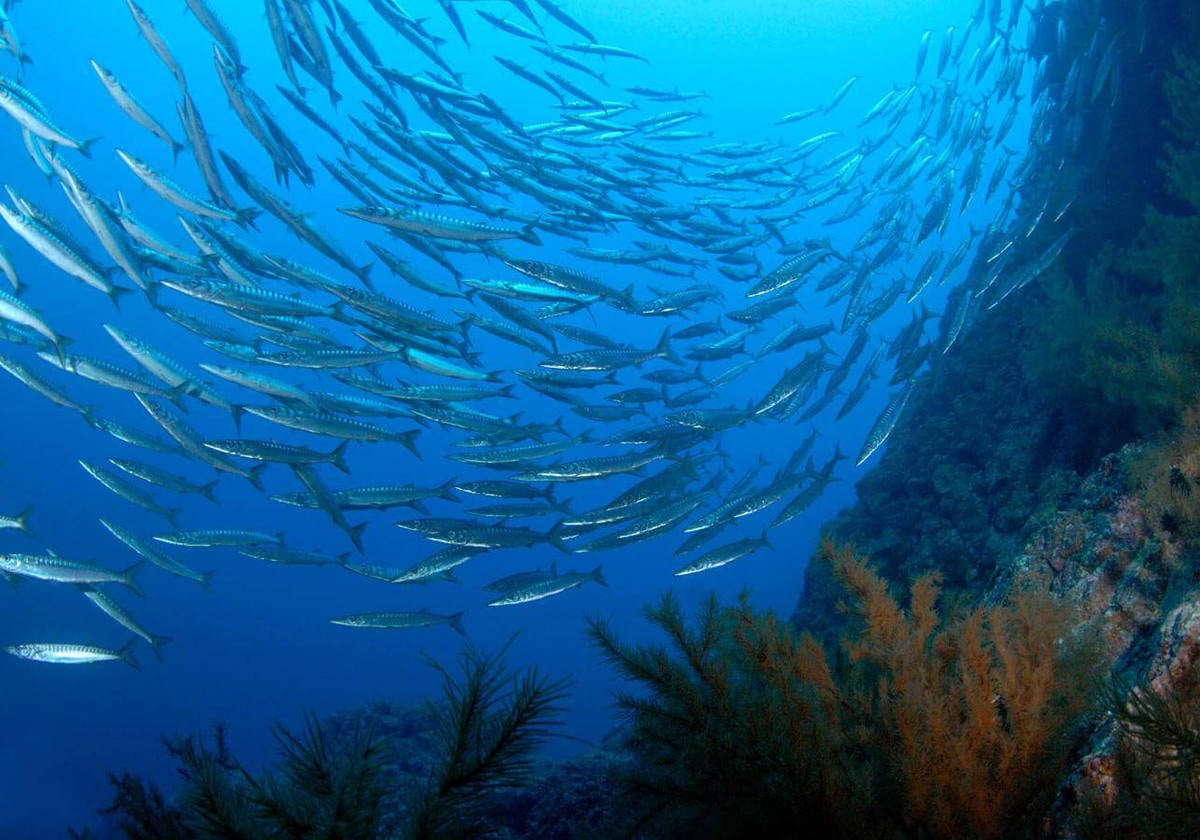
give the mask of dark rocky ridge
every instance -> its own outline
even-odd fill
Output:
[[[1103,458],[1144,433],[1130,413],[1064,389],[1031,368],[1057,312],[1044,277],[992,310],[983,312],[948,355],[935,354],[932,370],[922,377],[880,460],[857,484],[858,502],[826,526],[833,539],[854,543],[889,580],[901,585],[920,572],[937,569],[944,575],[947,592],[984,589],[1009,564],[1035,529],[1038,515],[1056,509]],[[1124,51],[1120,69],[1124,93],[1110,110],[1103,101],[1082,117],[1084,141],[1072,157],[1062,150],[1068,127],[1060,126],[1031,152],[1048,172],[1065,163],[1077,169],[1077,189],[1069,219],[1076,232],[1052,272],[1082,296],[1089,265],[1102,249],[1125,247],[1139,235],[1148,206],[1170,213],[1187,212],[1169,190],[1160,160],[1170,139],[1164,83],[1176,49],[1197,44],[1197,1],[1146,4],[1148,31],[1144,53]],[[828,639],[838,624],[835,590],[822,566],[810,564],[793,623]],[[1097,15],[1091,2],[1067,2],[1071,49],[1086,51],[1097,24],[1131,33],[1139,3],[1104,0]],[[1038,32],[1030,48],[1048,50],[1047,78],[1060,81],[1069,71],[1070,56],[1054,55],[1054,33]],[[1021,195],[1024,201],[1041,201],[1037,195]],[[1037,249],[1041,241],[1016,246]]]

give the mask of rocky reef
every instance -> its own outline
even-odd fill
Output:
[[[1061,782],[1049,834],[1104,837],[1183,836],[1200,826],[1200,736],[1200,572],[1200,254],[1195,248],[1200,229],[1200,10],[1194,2],[1154,4],[1150,53],[1124,50],[1122,71],[1136,90],[1116,103],[1105,128],[1112,138],[1096,156],[1070,157],[1050,144],[1038,151],[1046,165],[1079,167],[1078,230],[1057,264],[1009,306],[983,313],[968,338],[921,380],[880,464],[858,484],[858,502],[827,526],[826,534],[869,555],[880,574],[898,587],[929,571],[941,574],[948,603],[993,603],[1029,574],[1050,575],[1050,590],[1078,609],[1078,623],[1093,632],[1108,675],[1070,770]],[[845,633],[848,618],[838,607],[841,591],[828,563],[812,562],[792,624],[831,642]],[[1106,4],[1114,22],[1140,4]]]

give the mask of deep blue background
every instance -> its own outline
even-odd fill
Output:
[[[706,574],[674,579],[676,537],[639,544],[622,552],[564,557],[547,548],[482,556],[457,570],[461,583],[392,588],[339,570],[269,566],[225,550],[164,549],[193,568],[216,570],[211,592],[149,566],[143,572],[144,600],[113,592],[149,630],[173,636],[161,665],[140,645],[141,672],[115,665],[60,669],[0,656],[0,837],[53,836],[66,824],[83,825],[107,799],[106,770],[132,769],[171,781],[159,735],[206,730],[224,720],[240,757],[253,767],[272,756],[269,725],[381,698],[416,702],[436,691],[437,678],[422,656],[450,662],[463,640],[447,628],[391,633],[358,632],[326,623],[344,613],[389,609],[463,610],[470,638],[489,650],[516,634],[509,661],[576,678],[567,731],[578,739],[597,740],[611,727],[610,674],[584,643],[582,617],[596,612],[609,618],[626,639],[647,638],[640,608],[670,587],[692,606],[714,588],[727,600],[746,587],[756,605],[791,612],[821,521],[850,501],[857,470],[844,462],[837,485],[803,517],[770,535],[775,548]],[[568,6],[603,41],[649,56],[651,63],[600,61],[617,100],[628,83],[705,90],[706,128],[720,141],[779,139],[793,144],[828,128],[845,133],[817,155],[823,160],[858,140],[857,120],[889,87],[910,82],[916,46],[926,28],[935,32],[931,63],[946,25],[965,23],[974,2],[847,2],[614,0]],[[10,15],[34,61],[24,80],[66,128],[79,136],[101,135],[91,161],[72,158],[95,192],[111,198],[121,189],[142,220],[184,245],[173,210],[137,182],[112,151],[124,147],[201,193],[203,186],[185,154],[173,170],[167,147],[124,118],[87,65],[90,57],[109,68],[180,139],[171,77],[143,41],[120,0],[24,0]],[[104,515],[146,536],[168,530],[163,519],[119,501],[80,469],[77,458],[136,457],[208,482],[208,470],[185,461],[132,450],[6,377],[0,377],[4,424],[0,453],[0,509],[11,514],[32,502],[34,537],[0,531],[0,551],[44,551],[123,568],[137,558],[97,524]],[[51,267],[6,229],[0,232],[29,288],[25,297],[83,352],[133,367],[101,328],[108,321],[156,344],[183,362],[228,364],[136,298],[117,313],[104,297]],[[118,647],[128,636],[70,587],[33,582],[0,591],[0,643],[75,641]],[[287,532],[289,544],[337,553],[350,547],[322,514],[275,505],[238,478],[225,476],[218,489],[220,505],[158,491],[163,502],[187,505],[184,527],[245,527]],[[208,36],[177,0],[143,3],[183,64],[215,145],[237,154],[269,183],[265,157],[235,121],[215,80]],[[474,49],[465,51],[435,3],[414,0],[404,5],[449,40],[444,51],[472,86],[486,90],[522,121],[553,119],[546,97],[498,68],[491,54],[527,55],[525,44],[494,33],[462,2]],[[333,156],[335,144],[294,115],[273,89],[283,81],[258,4],[211,0],[239,39],[251,86],[266,96],[307,151]],[[322,473],[335,486],[493,478],[441,459],[452,437],[430,430],[422,435],[423,463],[393,445],[352,445],[353,479]],[[482,583],[555,561],[563,568],[589,569],[602,561],[608,583],[514,609],[488,609]],[[25,155],[16,125],[0,119],[1,179],[88,237],[56,184],[48,184]],[[311,211],[362,262],[371,259],[361,240],[376,233],[331,211],[352,202],[319,169],[316,189],[294,186],[288,200]],[[751,424],[723,441],[738,474],[762,454],[780,466],[810,428],[791,424]],[[20,347],[11,352],[109,417],[152,431],[155,426],[131,397],[52,371]],[[365,562],[404,567],[439,547],[391,526],[408,512],[371,515]],[[888,393],[881,387],[841,425],[820,429],[818,464],[841,442],[852,459]],[[796,126],[773,125],[781,114],[822,104],[851,73],[862,77],[837,112]],[[253,241],[262,250],[330,267],[268,218]],[[737,406],[766,392],[783,369],[776,359],[736,382],[723,402]],[[652,342],[663,325],[605,311],[597,326],[641,344]],[[404,40],[371,26],[385,60],[415,72],[426,63]],[[530,367],[536,357],[478,335],[487,368]],[[584,266],[615,286],[683,285],[632,268]],[[615,478],[599,487],[561,487],[582,509],[615,495],[629,481]],[[198,404],[186,420],[211,437],[233,437],[230,420]],[[248,417],[244,434],[315,443]],[[379,266],[374,275],[385,291],[429,307]],[[298,490],[290,471],[273,466],[266,479],[270,493]],[[338,125],[363,93],[335,68],[344,95]],[[561,405],[525,399],[519,409],[548,422]],[[757,534],[774,509],[727,533],[730,539]],[[521,248],[521,255],[578,264],[555,254],[552,238],[544,250]],[[824,323],[823,297],[808,301],[805,323]],[[852,221],[835,230],[838,243],[852,243],[862,230]],[[876,326],[881,335],[894,333],[909,316],[905,311]],[[961,219],[942,243],[951,251],[967,227]],[[366,21],[374,18],[365,0],[345,0]],[[520,20],[506,4],[489,3],[480,7]],[[728,308],[742,305],[739,288],[728,288]],[[315,89],[308,100],[328,112],[323,94]],[[935,312],[945,289],[926,293]],[[518,405],[491,403],[484,409],[512,412]],[[3,56],[0,71],[11,76],[16,64]],[[546,23],[563,43],[577,38]],[[799,225],[795,237],[826,235]],[[571,416],[569,427],[582,432],[586,421]],[[561,742],[553,750],[578,750],[577,742]],[[479,260],[472,271],[498,271]]]

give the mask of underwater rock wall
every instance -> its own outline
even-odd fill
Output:
[[[1052,4],[1041,11],[1045,22],[1030,47],[1042,51],[1051,88],[1070,76],[1072,63],[1094,47],[1087,35],[1107,26],[1128,34],[1118,61],[1124,92],[1116,101],[1061,117],[1033,152],[1046,175],[1065,166],[1075,169],[1071,241],[1041,281],[1018,292],[1019,303],[982,312],[968,340],[937,360],[918,385],[880,463],[857,483],[858,501],[826,527],[834,541],[853,543],[888,580],[901,584],[932,568],[944,574],[946,593],[979,593],[1007,568],[1036,531],[1038,518],[1060,507],[1106,455],[1177,420],[1181,403],[1192,394],[1187,382],[1159,405],[1147,406],[1115,392],[1114,362],[1094,359],[1110,349],[1097,338],[1111,314],[1145,304],[1137,325],[1115,320],[1110,325],[1152,332],[1162,327],[1161,304],[1167,293],[1139,285],[1128,264],[1144,260],[1145,217],[1152,206],[1168,214],[1190,212],[1173,183],[1180,178],[1162,163],[1179,128],[1171,126],[1167,81],[1176,68],[1176,52],[1197,44],[1193,1],[1156,4],[1107,2]],[[840,624],[835,605],[837,590],[822,563],[807,566],[804,589],[792,623],[829,640]],[[1060,33],[1049,10],[1059,7],[1067,24]],[[1046,243],[1027,241],[1015,246],[1035,250]],[[1137,256],[1125,259],[1111,255],[1126,250]],[[980,256],[974,270],[986,269]]]
[[[1200,2],[1106,4],[1114,22],[1136,14],[1150,15],[1144,54],[1126,51],[1119,70],[1132,89],[1097,123],[1048,138],[1038,154],[1046,167],[1065,159],[1079,167],[1076,235],[1042,283],[1024,290],[1020,303],[985,314],[960,353],[942,358],[920,384],[879,465],[858,484],[858,502],[827,526],[828,535],[869,555],[880,573],[899,586],[931,568],[945,575],[945,601],[996,602],[1015,580],[1049,575],[1052,589],[1078,609],[1077,629],[1095,642],[1110,671],[1077,761],[1059,788],[1055,836],[1166,836],[1200,816],[1194,785],[1200,757],[1145,727],[1159,713],[1194,722],[1200,714],[1200,453],[1200,307],[1200,258],[1195,253],[1200,221]],[[793,623],[828,640],[842,627],[828,563],[812,563]],[[1103,145],[1077,144],[1081,156],[1069,160],[1055,146],[1071,136],[1090,138],[1095,131],[1110,133]],[[1176,770],[1158,772],[1164,754]]]

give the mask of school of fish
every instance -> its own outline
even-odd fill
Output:
[[[929,361],[964,341],[973,320],[1046,272],[1072,236],[1073,160],[1107,141],[1103,112],[1120,93],[1119,54],[1140,49],[1138,32],[1074,31],[1042,0],[983,0],[967,24],[921,38],[912,79],[887,91],[858,121],[859,134],[821,129],[858,82],[852,76],[821,105],[779,115],[777,141],[721,143],[706,129],[700,91],[607,84],[606,71],[654,61],[601,40],[556,0],[411,0],[413,15],[394,0],[264,0],[277,68],[248,67],[216,0],[184,0],[193,23],[211,38],[211,65],[184,66],[145,8],[130,0],[96,2],[96,13],[131,16],[129,49],[150,50],[162,64],[157,78],[119,79],[100,55],[80,54],[79,92],[103,97],[146,132],[142,146],[118,149],[37,95],[37,66],[19,38],[21,2],[1,0],[0,47],[13,61],[0,79],[0,131],[22,133],[29,161],[62,189],[62,202],[39,207],[7,183],[0,204],[0,268],[12,290],[0,289],[0,366],[19,382],[80,418],[71,435],[112,435],[128,447],[128,457],[80,461],[80,481],[95,480],[124,501],[162,517],[159,532],[134,531],[109,514],[95,524],[113,559],[102,565],[42,551],[0,554],[2,576],[70,584],[135,637],[118,651],[89,644],[16,640],[7,653],[57,664],[127,661],[138,638],[158,653],[167,637],[146,630],[116,596],[137,591],[143,563],[208,587],[210,574],[181,559],[190,548],[226,548],[271,564],[332,565],[391,585],[453,579],[455,569],[484,553],[549,545],[574,569],[528,569],[488,584],[491,606],[523,604],[604,580],[600,565],[569,563],[566,555],[603,553],[653,539],[674,538],[675,575],[700,574],[770,547],[767,533],[802,515],[834,480],[844,440],[825,438],[833,453],[815,463],[816,435],[851,414],[872,389],[891,389],[855,460],[861,465],[888,439]],[[309,510],[344,533],[348,549],[337,555],[302,550],[266,522],[249,526],[221,507],[180,509],[164,499],[186,493],[215,502],[222,481],[247,481],[277,503]],[[493,57],[506,86],[520,83],[547,118],[524,122],[451,63],[450,38],[467,50],[480,26],[512,48]],[[419,563],[399,568],[369,562],[366,525],[408,530],[435,544]],[[79,348],[58,326],[68,315],[43,301],[61,274],[79,281],[71,309],[102,325],[112,343]],[[340,626],[381,629],[446,625],[463,633],[462,616],[419,611],[323,617]],[[355,486],[348,458],[362,447],[405,465],[391,486]],[[720,444],[745,427],[789,459],[737,467]],[[175,87],[176,114],[150,113],[137,92],[157,83]],[[103,195],[87,183],[96,166],[121,166],[126,188]],[[213,140],[204,119],[228,107],[245,133]],[[105,416],[114,399],[141,403],[146,421],[134,427]],[[189,85],[199,74],[215,74],[227,101],[198,101]],[[1050,31],[1058,46],[1035,60],[1019,36]],[[320,215],[303,197],[317,183],[341,197]],[[361,233],[336,239],[322,227],[334,210]],[[145,339],[147,318],[172,322],[170,343]],[[437,428],[451,436],[449,449],[424,450],[422,433]],[[564,498],[580,486],[610,501],[583,507]],[[29,530],[29,510],[0,517],[0,528]],[[263,248],[259,231],[291,235],[291,248]],[[739,388],[748,372],[775,385],[748,395]],[[950,289],[937,319],[925,303],[937,286]],[[1061,157],[1059,180],[1029,177],[1050,170],[1045,155]],[[231,418],[225,437],[213,435],[212,411]],[[263,490],[266,470],[290,487],[288,493]]]

